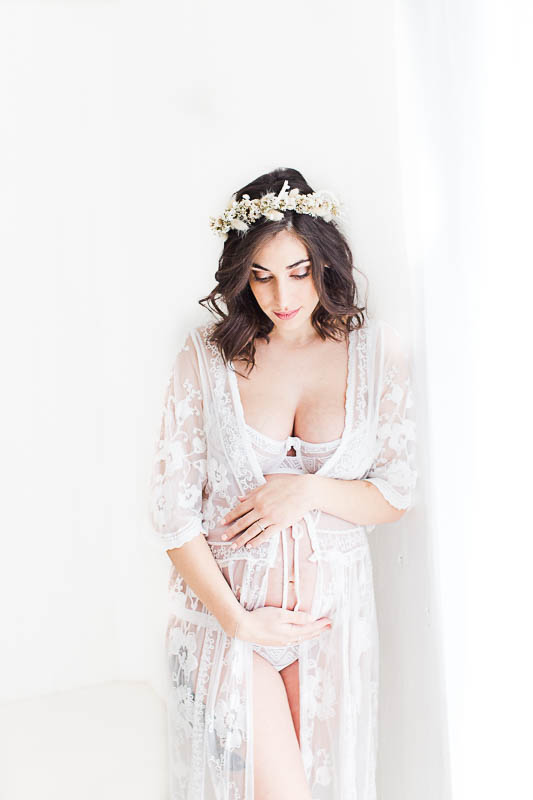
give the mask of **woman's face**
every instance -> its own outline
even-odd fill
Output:
[[[311,262],[308,257],[307,249],[299,239],[284,229],[265,243],[257,253],[251,269],[249,283],[252,291],[261,309],[272,321],[277,328],[284,331],[294,330],[307,324],[319,300],[311,273]],[[297,312],[288,317],[279,316],[279,312]]]

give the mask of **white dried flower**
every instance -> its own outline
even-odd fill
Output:
[[[231,227],[238,230],[247,230],[249,226],[242,220],[238,218],[231,220]]]
[[[282,212],[275,209],[266,209],[264,212],[264,216],[271,220],[273,220],[277,221],[283,218],[283,214]]]
[[[320,217],[329,223],[335,217],[343,216],[342,206],[332,193],[325,190],[317,192],[301,195],[297,187],[289,191],[289,184],[286,179],[278,195],[273,192],[267,193],[259,198],[251,200],[248,194],[243,195],[240,201],[233,200],[224,211],[220,217],[209,217],[209,224],[213,232],[224,240],[228,239],[228,233],[231,229],[245,231],[258,219],[263,216],[271,220],[282,220],[284,210],[291,210],[316,217]]]

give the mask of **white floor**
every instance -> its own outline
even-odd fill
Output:
[[[166,800],[166,709],[158,695],[145,683],[112,682],[0,706],[0,800],[130,800]]]

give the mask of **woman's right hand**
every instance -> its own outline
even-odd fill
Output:
[[[285,609],[273,606],[264,606],[244,613],[239,619],[235,636],[237,638],[257,644],[268,646],[282,646],[318,637],[326,628],[331,627],[331,619],[324,617],[314,620],[309,612]]]

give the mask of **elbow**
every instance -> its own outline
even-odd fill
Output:
[[[403,508],[398,508],[394,506],[389,503],[391,514],[391,521],[397,521],[403,517],[412,507],[412,503],[410,500],[407,505]]]
[[[379,511],[380,517],[379,522],[393,522],[397,521],[408,511],[411,506],[411,496],[407,493],[401,493],[387,481],[379,477],[375,477],[371,479],[365,479],[364,482],[367,486],[372,486],[376,501],[380,506]]]

